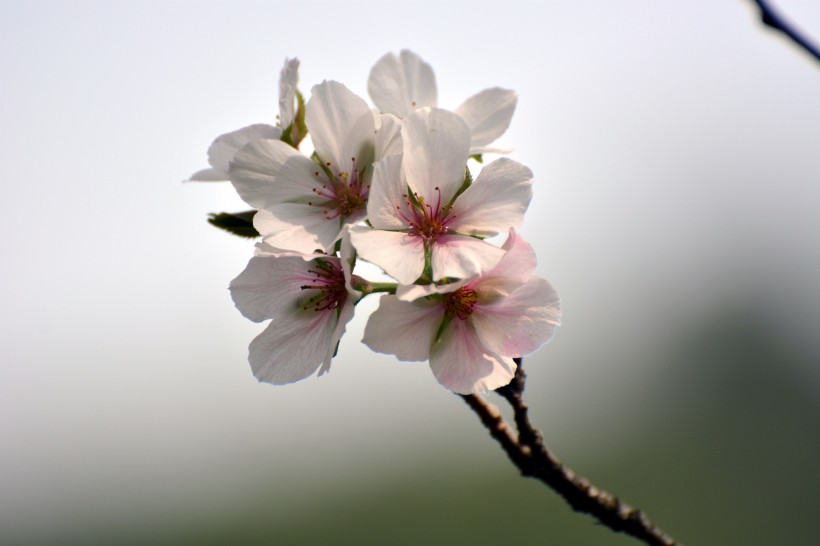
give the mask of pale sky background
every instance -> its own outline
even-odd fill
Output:
[[[749,1],[569,1],[527,2],[3,2],[0,6],[0,154],[4,196],[0,224],[3,258],[0,333],[0,544],[40,544],[90,533],[119,538],[147,528],[201,523],[245,508],[257,496],[273,494],[279,519],[322,511],[315,497],[353,498],[378,484],[390,485],[421,464],[481,479],[487,468],[508,470],[509,464],[462,402],[437,384],[426,366],[370,353],[360,342],[366,315],[378,303],[372,297],[359,306],[329,375],[282,388],[258,384],[247,365],[247,344],[262,328],[244,319],[233,306],[226,287],[251,257],[252,242],[228,236],[205,223],[206,213],[246,209],[228,184],[181,184],[191,173],[206,166],[206,149],[216,135],[253,123],[275,121],[279,71],[285,56],[301,59],[300,88],[305,94],[323,79],[337,79],[365,98],[369,69],[382,54],[410,47],[436,71],[440,106],[454,108],[470,95],[491,85],[515,89],[520,99],[512,125],[499,143],[535,172],[535,197],[522,230],[539,255],[539,271],[562,295],[565,322],[552,342],[526,361],[529,405],[549,444],[571,466],[592,466],[642,441],[666,404],[657,387],[689,365],[668,352],[677,341],[731,309],[761,327],[775,346],[812,364],[794,371],[820,395],[820,64],[761,26]],[[820,9],[814,0],[781,0],[777,5],[820,41]],[[651,514],[670,514],[665,493],[642,500]],[[697,392],[674,408],[683,414],[699,411]],[[815,414],[801,434],[819,433]]]

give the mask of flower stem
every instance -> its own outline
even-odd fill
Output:
[[[383,293],[396,294],[397,283],[379,282],[373,282],[365,281],[365,283],[359,286],[355,286],[353,287],[362,292],[364,296],[374,293]]]
[[[518,437],[502,416],[498,409],[479,395],[460,395],[479,418],[513,463],[524,476],[535,478],[554,490],[577,512],[588,513],[613,531],[625,533],[652,546],[680,546],[679,542],[659,529],[643,512],[622,502],[615,496],[597,487],[560,462],[545,446],[541,432],[530,423],[523,397],[526,378],[519,359],[515,359],[518,365],[515,377],[509,385],[496,390],[513,408]]]

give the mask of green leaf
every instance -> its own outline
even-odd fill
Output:
[[[477,162],[481,164],[483,163],[483,158],[482,154],[475,154],[470,156],[470,158],[474,159]]]
[[[242,212],[232,213],[223,212],[221,213],[210,213],[208,219],[209,223],[221,229],[238,236],[246,238],[255,238],[260,236],[259,232],[253,227],[253,216],[257,213],[256,209]]]
[[[465,177],[464,181],[462,185],[447,204],[445,208],[451,208],[456,199],[473,183],[473,178],[471,173],[469,167],[465,167]]]

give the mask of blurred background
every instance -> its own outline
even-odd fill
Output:
[[[217,134],[276,117],[279,70],[286,55],[301,59],[301,91],[325,79],[337,79],[365,98],[369,68],[385,52],[412,48],[436,69],[440,106],[453,108],[480,89],[497,85],[518,90],[519,104],[512,125],[499,142],[536,173],[535,195],[523,232],[539,254],[539,270],[561,293],[565,321],[554,340],[527,360],[527,403],[550,448],[573,469],[647,512],[656,523],[687,545],[817,545],[820,469],[820,64],[762,25],[750,0],[479,2],[6,2],[0,8],[0,163],[2,167],[0,354],[0,545],[453,544],[636,545],[572,511],[552,491],[519,475],[461,400],[437,385],[425,363],[402,363],[367,351],[359,341],[374,297],[362,302],[329,375],[281,388],[256,383],[247,364],[247,344],[262,329],[235,311],[226,287],[250,259],[252,244],[209,227],[206,213],[246,209],[228,184],[184,184],[180,181],[206,165],[206,149]],[[780,0],[777,6],[820,40],[820,11],[815,0]]]

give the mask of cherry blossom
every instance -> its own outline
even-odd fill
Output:
[[[425,297],[416,300],[413,288],[403,294],[382,296],[379,307],[371,316],[366,327],[363,342],[376,352],[394,354],[399,360],[420,361],[428,359],[434,375],[441,385],[458,393],[465,394],[492,390],[508,384],[517,369],[513,358],[528,355],[550,340],[560,322],[560,301],[556,292],[546,280],[533,276],[536,260],[533,248],[512,230],[503,248],[508,251],[493,269],[472,279],[439,286]]]
[[[290,383],[306,378],[319,369],[319,376],[328,371],[338,343],[354,313],[354,305],[362,295],[351,287],[352,250],[344,237],[341,258],[318,254],[309,255],[291,252],[282,252],[264,243],[258,243],[256,253],[242,273],[230,283],[230,292],[235,304],[244,316],[255,322],[273,319],[267,328],[252,341],[249,348],[249,361],[255,377],[261,381],[278,385]]]
[[[370,187],[376,142],[376,121],[365,101],[337,82],[326,81],[312,88],[311,97],[306,107],[306,124],[312,138],[316,160],[309,158],[280,140],[261,139],[250,142],[234,156],[229,171],[231,182],[244,201],[260,210],[254,217],[254,226],[263,236],[265,242],[277,248],[308,253],[315,251],[329,252],[337,241],[344,225],[364,219]]]
[[[465,122],[457,115],[446,110],[425,108],[410,113],[402,122],[403,155],[391,155],[375,165],[373,185],[367,209],[371,228],[359,225],[351,230],[352,241],[361,258],[378,265],[402,284],[410,284],[419,279],[429,261],[434,282],[446,277],[468,278],[494,267],[505,251],[481,240],[520,225],[531,198],[532,173],[528,168],[505,157],[486,165],[472,184],[465,189],[465,167],[469,154],[470,132]]]
[[[434,72],[431,67],[416,54],[408,50],[402,50],[399,55],[389,53],[380,58],[372,68],[368,81],[368,91],[373,102],[382,113],[390,113],[403,118],[418,108],[437,106],[437,90]],[[471,131],[470,156],[486,153],[508,153],[509,150],[492,148],[488,146],[505,132],[509,126],[517,103],[516,92],[498,87],[493,87],[482,91],[470,97],[454,111],[466,122]]]
[[[230,161],[239,149],[251,141],[258,139],[280,139],[283,135],[283,131],[293,132],[292,126],[294,119],[294,104],[297,91],[299,59],[285,59],[284,68],[280,71],[279,93],[279,107],[280,113],[277,117],[278,121],[277,126],[265,124],[255,124],[221,135],[215,139],[208,150],[208,160],[211,168],[199,170],[190,177],[189,181],[227,181],[229,177],[228,173]]]

